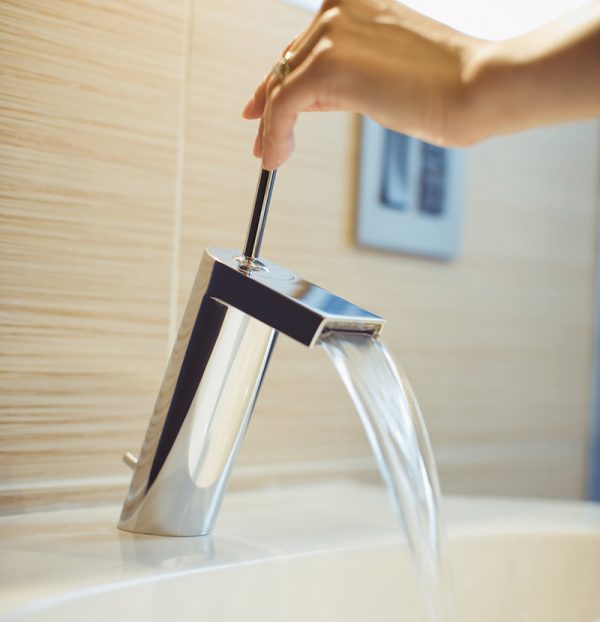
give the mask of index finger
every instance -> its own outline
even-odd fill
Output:
[[[318,86],[311,64],[305,62],[295,71],[286,77],[284,81],[273,89],[267,100],[263,116],[263,128],[262,151],[263,167],[269,170],[274,170],[289,158],[293,149],[293,131],[299,112],[312,109],[318,106]]]

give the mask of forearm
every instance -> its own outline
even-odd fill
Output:
[[[476,45],[465,60],[464,78],[467,96],[464,111],[466,118],[464,124],[466,142],[474,142],[488,136],[521,130],[540,125],[545,125],[600,116],[600,1],[596,0],[564,17],[524,36],[498,42],[487,42]]]
[[[293,149],[293,130],[298,114],[304,111],[351,110],[368,116],[388,128],[438,144],[452,146],[472,144],[488,137],[538,126],[600,116],[600,0],[579,9],[527,35],[500,42],[491,42],[474,39],[436,22],[392,0],[325,0],[321,9],[307,29],[286,48],[286,63],[289,73],[285,78],[269,73],[259,85],[242,113],[247,119],[261,119],[253,152],[263,159],[263,167],[273,170],[289,158]]]

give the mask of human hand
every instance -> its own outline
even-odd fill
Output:
[[[502,41],[485,41],[465,35],[418,13],[392,0],[325,0],[314,20],[287,48],[291,73],[281,81],[269,72],[242,113],[248,119],[261,119],[253,151],[267,169],[274,170],[289,158],[293,149],[293,130],[298,114],[303,111],[345,110],[361,113],[389,128],[443,146],[468,145],[487,137],[555,123],[600,117],[600,0],[595,0],[530,33]]]
[[[271,71],[259,85],[242,113],[248,119],[261,119],[253,151],[254,155],[262,158],[264,167],[270,170],[276,169],[291,156],[293,148],[293,129],[299,112],[343,110],[358,112],[372,118],[386,127],[441,145],[463,144],[470,141],[464,121],[467,97],[462,70],[479,41],[424,16],[392,0],[325,0],[320,10],[306,30],[293,40],[286,49],[290,74],[280,81]]]

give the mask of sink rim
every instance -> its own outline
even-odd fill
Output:
[[[227,493],[214,537],[172,538],[133,534],[116,530],[120,505],[56,510],[0,517],[0,618],[41,609],[69,600],[181,575],[202,573],[240,565],[360,549],[407,545],[398,527],[385,491],[382,486],[343,480],[323,483]],[[453,542],[499,536],[539,536],[546,537],[586,535],[600,538],[600,504],[584,502],[486,497],[446,496],[443,501],[449,539]],[[208,560],[213,546],[215,555]]]

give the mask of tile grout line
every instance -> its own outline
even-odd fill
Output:
[[[188,104],[191,71],[194,13],[194,7],[196,0],[186,0],[184,11],[184,24],[182,46],[181,81],[179,95],[175,181],[173,208],[173,223],[171,277],[168,338],[167,347],[167,358],[175,342],[178,326],[178,298],[180,259],[181,225],[183,206],[183,189],[185,162]]]

